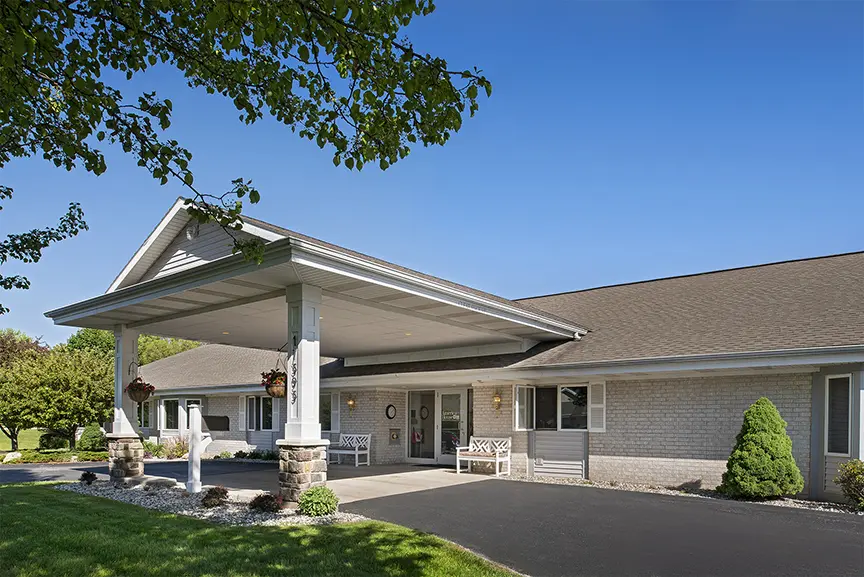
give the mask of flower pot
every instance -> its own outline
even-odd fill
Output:
[[[134,401],[138,403],[142,403],[148,399],[150,395],[150,392],[145,390],[139,389],[129,389],[127,392],[129,397]]]
[[[286,395],[286,384],[269,384],[265,385],[266,393],[271,397],[280,398],[284,398]]]

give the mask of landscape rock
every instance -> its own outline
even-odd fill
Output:
[[[19,459],[22,457],[22,453],[17,451],[13,451],[6,454],[3,459],[2,463],[8,463],[15,460]]]

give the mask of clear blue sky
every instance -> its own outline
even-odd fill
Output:
[[[270,120],[246,128],[229,102],[187,89],[175,72],[158,69],[135,81],[134,89],[155,91],[174,100],[174,124],[169,133],[193,150],[196,183],[218,192],[237,176],[252,178],[264,197],[250,215],[432,274],[512,298],[709,270],[864,249],[860,219],[864,205],[864,16],[863,2],[563,2],[542,4],[542,11],[525,2],[441,2],[437,12],[412,26],[410,33],[416,47],[447,57],[455,68],[481,67],[493,82],[494,94],[445,148],[419,149],[385,172],[370,168],[359,174],[332,166],[331,155]],[[16,196],[0,214],[3,234],[54,222],[71,199],[82,202],[91,231],[48,249],[39,265],[7,266],[4,275],[24,271],[33,281],[32,290],[2,294],[2,301],[14,310],[0,322],[57,343],[72,331],[51,325],[43,311],[102,293],[182,190],[174,184],[161,187],[133,163],[112,150],[107,173],[99,177],[56,169],[40,160],[15,161],[3,171],[2,182],[15,188]]]

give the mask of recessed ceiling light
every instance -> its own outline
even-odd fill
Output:
[[[412,336],[412,333],[411,332],[407,332],[403,334],[405,334],[405,336]]]
[[[224,335],[228,335],[231,334],[227,331],[223,331],[222,334]]]

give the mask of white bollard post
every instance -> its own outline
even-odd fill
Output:
[[[188,477],[186,485],[187,491],[191,493],[199,493],[201,490],[201,453],[202,437],[201,410],[199,405],[196,403],[188,406],[189,451],[188,456]]]

